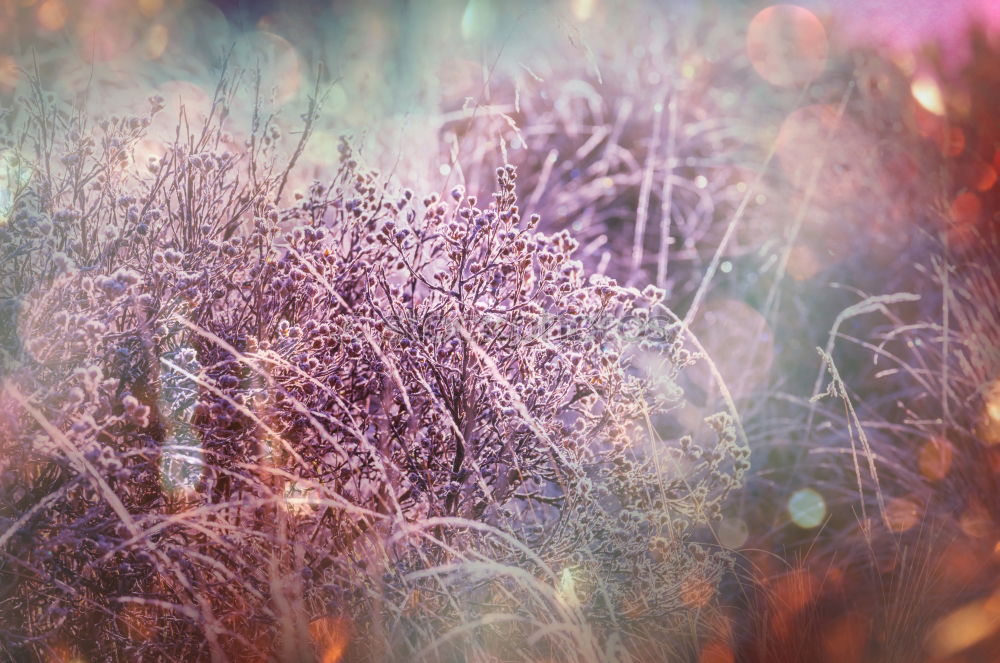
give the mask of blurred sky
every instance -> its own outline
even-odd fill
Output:
[[[877,43],[896,48],[913,48],[930,39],[942,40],[953,56],[961,57],[965,54],[962,37],[968,24],[979,25],[992,32],[1000,27],[1000,0],[801,0],[798,4],[834,18],[844,26],[846,34],[862,43]],[[449,0],[320,0],[212,0],[234,24],[253,25],[267,14],[278,11],[318,11],[332,6],[334,10],[368,4],[387,12],[416,12],[443,4],[456,4]],[[729,6],[743,10],[757,6],[762,8],[771,3],[748,0],[682,0],[676,1],[652,0],[649,5],[668,7],[700,5],[722,10]],[[516,4],[505,0],[493,3],[502,10]],[[551,0],[543,1],[538,4],[557,4]]]

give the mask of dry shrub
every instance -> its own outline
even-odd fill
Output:
[[[524,217],[517,203],[513,166],[497,169],[497,193],[481,201],[456,188],[447,200],[416,196],[359,165],[346,141],[326,182],[315,182],[285,205],[282,194],[302,145],[286,149],[265,122],[254,123],[240,149],[226,121],[235,78],[222,78],[205,126],[190,126],[184,115],[160,154],[143,163],[144,131],[164,102],[154,97],[149,114],[92,121],[80,109],[48,99],[36,80],[14,153],[27,172],[2,232],[5,311],[2,527],[3,646],[9,656],[47,657],[59,652],[95,659],[339,658],[485,656],[484,642],[518,660],[540,653],[600,661],[636,650],[629,634],[668,630],[705,607],[728,564],[728,555],[696,541],[749,467],[745,438],[732,410],[713,414],[698,430],[684,431],[672,413],[684,401],[677,376],[701,358],[655,286],[641,291],[585,272],[570,233],[541,234],[537,215]],[[312,104],[303,134],[307,138],[317,105]]]

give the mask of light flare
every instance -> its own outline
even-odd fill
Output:
[[[577,21],[582,23],[587,21],[593,16],[596,5],[596,0],[571,0],[571,11],[574,17]]]
[[[825,501],[821,494],[811,488],[803,488],[792,494],[788,501],[787,508],[793,522],[798,526],[804,529],[811,529],[820,525],[826,517],[827,509]]]
[[[932,78],[928,76],[919,76],[912,81],[911,86],[911,94],[916,101],[921,107],[937,116],[943,116],[946,111],[945,103],[940,89],[936,81]]]

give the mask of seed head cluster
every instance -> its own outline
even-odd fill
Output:
[[[405,607],[394,647],[418,647],[423,628],[436,632],[482,614],[484,593],[548,615],[568,610],[595,624],[612,624],[624,611],[651,620],[692,608],[679,588],[686,583],[714,584],[727,566],[726,556],[695,542],[699,528],[718,518],[727,495],[742,483],[749,456],[728,413],[713,414],[699,432],[677,435],[680,373],[699,359],[655,286],[639,290],[585,270],[570,232],[540,233],[540,218],[518,206],[515,167],[498,167],[493,196],[471,196],[461,187],[420,197],[361,165],[346,139],[327,182],[314,181],[295,195],[281,195],[293,166],[279,164],[278,137],[251,135],[249,152],[236,152],[223,115],[160,145],[156,157],[140,158],[150,139],[144,132],[164,101],[151,98],[149,113],[97,122],[39,96],[27,99],[22,145],[32,171],[0,233],[5,259],[0,265],[4,323],[0,501],[5,648],[36,653],[50,643],[73,643],[87,659],[158,657],[181,641],[189,659],[246,655],[264,642],[278,642],[285,654],[310,646],[299,625],[332,614],[354,614],[358,629],[378,632],[384,604]],[[541,600],[530,583],[552,585],[559,571],[576,577],[572,598]],[[429,597],[414,608],[415,591]]]

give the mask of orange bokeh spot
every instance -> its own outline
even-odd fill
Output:
[[[839,567],[835,566],[827,570],[822,580],[822,584],[829,591],[838,591],[844,588],[847,577],[843,569]]]
[[[978,161],[968,166],[966,181],[969,186],[979,192],[984,192],[992,189],[998,180],[997,169],[993,166],[983,161]]]
[[[65,24],[68,18],[69,14],[68,8],[63,0],[47,0],[37,9],[37,19],[42,28],[51,31],[56,31],[61,29]]]
[[[815,596],[818,586],[817,580],[812,573],[805,569],[797,569],[782,576],[776,581],[774,590],[776,595],[784,606],[791,612],[796,613],[806,606]]]
[[[794,279],[798,281],[805,281],[814,277],[820,271],[820,262],[814,251],[806,245],[802,244],[798,244],[793,247],[790,252],[786,269],[789,275]]]
[[[984,404],[976,430],[977,434],[982,441],[990,446],[1000,444],[1000,378],[992,381],[985,390]]]
[[[734,663],[735,657],[731,647],[727,643],[717,640],[711,640],[702,648],[698,663]]]
[[[308,628],[311,639],[319,654],[319,660],[323,663],[337,663],[343,659],[352,635],[352,625],[346,618],[328,616],[319,618],[310,623]]]
[[[935,624],[928,635],[928,647],[932,656],[939,660],[962,652],[993,636],[1000,628],[1000,597],[995,594],[987,599],[971,602],[952,612]]]
[[[987,537],[994,529],[994,525],[990,514],[983,504],[976,502],[972,502],[961,515],[959,523],[962,530],[967,536],[977,539]]]
[[[891,529],[897,533],[901,533],[910,529],[916,525],[920,520],[922,512],[921,506],[915,501],[909,498],[894,498],[887,503],[886,508],[886,518]]]
[[[956,196],[951,205],[951,214],[952,218],[956,223],[963,224],[974,224],[978,222],[982,209],[982,205],[980,199],[975,193],[966,191]]]
[[[954,449],[950,442],[942,438],[934,438],[923,445],[918,453],[918,466],[921,474],[930,481],[940,481],[948,474],[953,458]]]
[[[794,5],[774,5],[759,12],[750,22],[747,34],[747,53],[754,68],[761,77],[775,85],[784,87],[801,86],[815,79],[826,66],[828,47],[826,32],[821,21],[810,10]]]
[[[783,640],[794,637],[793,626],[797,615],[816,598],[820,585],[818,579],[806,569],[796,569],[777,578],[774,582],[771,597],[775,610],[771,623],[771,630],[776,639]]]

